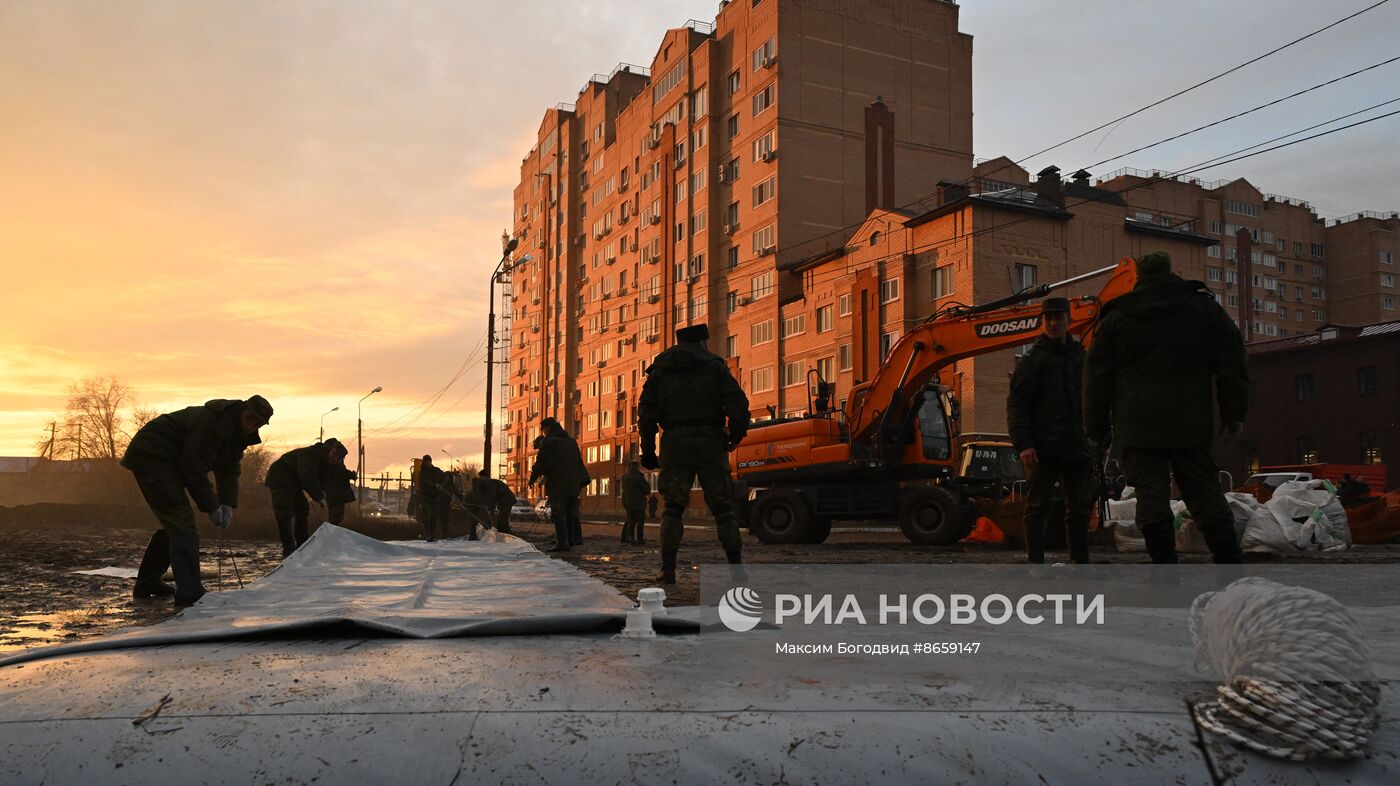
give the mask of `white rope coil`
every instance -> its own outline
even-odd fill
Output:
[[[1193,704],[1194,719],[1203,728],[1259,753],[1298,761],[1316,758],[1343,759],[1364,755],[1367,741],[1379,722],[1379,689],[1361,631],[1347,610],[1331,596],[1310,589],[1283,585],[1258,576],[1239,579],[1221,591],[1197,596],[1190,611],[1190,630],[1196,650],[1196,668],[1209,667],[1225,681],[1212,699]]]

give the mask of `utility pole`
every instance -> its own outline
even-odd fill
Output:
[[[76,460],[82,460],[82,423],[80,420],[77,427],[77,437],[75,445],[76,456]]]
[[[42,457],[51,460],[54,458],[54,450],[56,439],[56,421],[52,422],[50,427],[51,435],[43,455]]]
[[[486,387],[484,439],[482,467],[490,469],[493,437],[492,406],[494,366],[495,362],[495,286],[512,253],[518,244],[518,238],[510,237],[504,241],[502,258],[491,275],[488,299],[489,304],[488,319]]]
[[[364,503],[365,489],[365,454],[363,442],[363,424],[361,410],[363,401],[369,397],[381,391],[383,387],[377,386],[357,402],[357,447],[358,451],[357,482],[359,487],[358,502],[362,507]]]

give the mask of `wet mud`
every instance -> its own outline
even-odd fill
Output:
[[[0,653],[85,639],[125,627],[155,624],[176,613],[170,599],[133,600],[131,579],[73,574],[77,571],[113,566],[136,569],[153,529],[72,524],[28,526],[22,521],[0,521]],[[971,563],[1010,564],[1022,561],[1022,553],[999,545],[966,543],[951,547],[915,547],[898,532],[835,531],[824,545],[765,546],[745,534],[745,561],[754,564],[948,564]],[[585,543],[557,556],[633,598],[644,587],[655,586],[660,560],[658,525],[648,522],[645,546],[619,543],[620,525],[613,523],[585,523]],[[211,534],[201,532],[201,556],[206,588],[212,591],[237,589],[239,576],[245,584],[263,576],[280,564],[281,546],[267,538],[226,538],[222,543]],[[667,588],[667,606],[698,603],[700,565],[723,563],[725,559],[712,527],[693,525],[686,528],[678,565],[678,584]],[[1287,562],[1374,563],[1400,562],[1400,546],[1361,546],[1346,552],[1315,555],[1289,555]],[[543,549],[553,543],[552,530],[546,522],[516,522],[515,533]],[[1094,560],[1107,563],[1145,563],[1145,554],[1119,554],[1107,546],[1095,549]],[[412,536],[414,528],[410,522],[385,522],[384,539]],[[1206,562],[1206,555],[1183,555],[1184,562]],[[1251,557],[1257,561],[1286,561],[1282,558]]]

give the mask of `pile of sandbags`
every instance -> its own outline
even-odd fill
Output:
[[[1346,514],[1333,485],[1325,480],[1311,481],[1290,481],[1281,485],[1267,504],[1260,504],[1251,494],[1231,492],[1224,495],[1233,515],[1236,533],[1244,550],[1281,552],[1304,551],[1325,551],[1345,549],[1351,545],[1351,536]],[[1146,544],[1136,522],[1137,501],[1132,487],[1126,487],[1120,500],[1109,500],[1106,526],[1113,528],[1117,551],[1122,552],[1145,552]],[[1171,506],[1176,534],[1176,548],[1179,553],[1205,553],[1209,550],[1194,519],[1181,500],[1171,500]]]

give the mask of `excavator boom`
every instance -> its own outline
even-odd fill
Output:
[[[1030,302],[1056,290],[1102,274],[1111,276],[1097,295],[1070,298],[1069,331],[1082,336],[1099,316],[1103,304],[1131,290],[1137,279],[1132,258],[1124,258],[1114,265],[1056,283],[1043,285],[981,307],[967,307],[932,316],[901,337],[872,379],[853,388],[845,409],[847,432],[853,444],[876,437],[882,426],[900,422],[914,396],[936,377],[939,370],[958,360],[1031,342],[1039,335],[1041,326],[1041,305]]]

